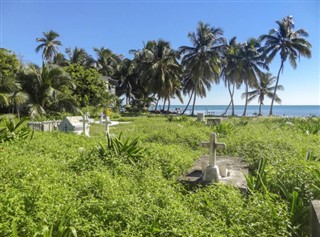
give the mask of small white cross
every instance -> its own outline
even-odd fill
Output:
[[[216,150],[219,149],[224,149],[226,148],[226,144],[224,143],[216,142],[216,133],[211,133],[210,136],[210,141],[208,142],[201,142],[201,146],[209,149],[209,166],[213,167],[216,166]]]

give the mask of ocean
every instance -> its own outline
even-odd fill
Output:
[[[273,105],[273,115],[276,116],[299,117],[320,116],[320,105]],[[224,113],[228,105],[195,105],[195,114],[200,113],[208,114],[212,114],[217,116]],[[259,105],[248,105],[247,110],[247,116],[253,116],[259,112]],[[235,105],[235,114],[239,116],[243,115],[244,105]],[[175,111],[175,109],[180,109],[181,113],[185,109],[185,105],[171,105],[170,111]],[[266,116],[269,115],[270,106],[266,105],[262,107],[262,115]],[[191,114],[192,106],[189,106],[185,114],[187,115]],[[228,111],[226,115],[231,115],[231,105]],[[154,111],[154,105],[149,109]],[[159,104],[158,109],[163,107]]]

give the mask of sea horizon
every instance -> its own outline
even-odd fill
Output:
[[[273,105],[273,115],[276,116],[297,117],[301,117],[320,116],[320,105]],[[225,111],[228,105],[195,105],[195,114],[199,113],[203,113],[206,115],[222,115]],[[247,105],[247,111],[246,116],[254,116],[258,114],[259,110],[259,105]],[[182,112],[185,109],[186,105],[170,105],[170,111],[175,112],[173,111],[178,111]],[[240,116],[243,114],[244,109],[244,105],[235,105],[235,115]],[[270,105],[262,105],[262,115],[269,115]],[[192,105],[189,105],[188,109],[187,109],[185,114],[191,114],[192,109]],[[231,106],[226,114],[227,115],[231,115]],[[158,105],[157,111],[158,110],[162,109],[163,105]],[[148,109],[154,110],[156,106],[152,106]],[[168,109],[166,105],[165,110]]]

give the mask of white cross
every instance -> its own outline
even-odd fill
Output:
[[[224,143],[216,142],[216,133],[211,133],[210,136],[210,141],[208,142],[201,142],[201,146],[205,148],[209,148],[209,166],[210,166],[214,167],[216,164],[216,150],[219,149],[224,149],[226,148],[226,144]]]

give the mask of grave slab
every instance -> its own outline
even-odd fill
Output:
[[[247,185],[245,177],[248,173],[248,164],[244,162],[241,158],[237,157],[228,157],[216,156],[216,163],[218,167],[226,166],[229,175],[219,178],[219,182],[227,185],[231,185],[245,193],[247,192]],[[209,164],[209,155],[204,155],[197,160],[192,168],[184,175],[179,178],[179,181],[191,187],[197,186],[199,185],[204,186],[209,185],[215,183],[214,181],[207,181],[203,179],[204,172],[202,167],[206,168]]]

